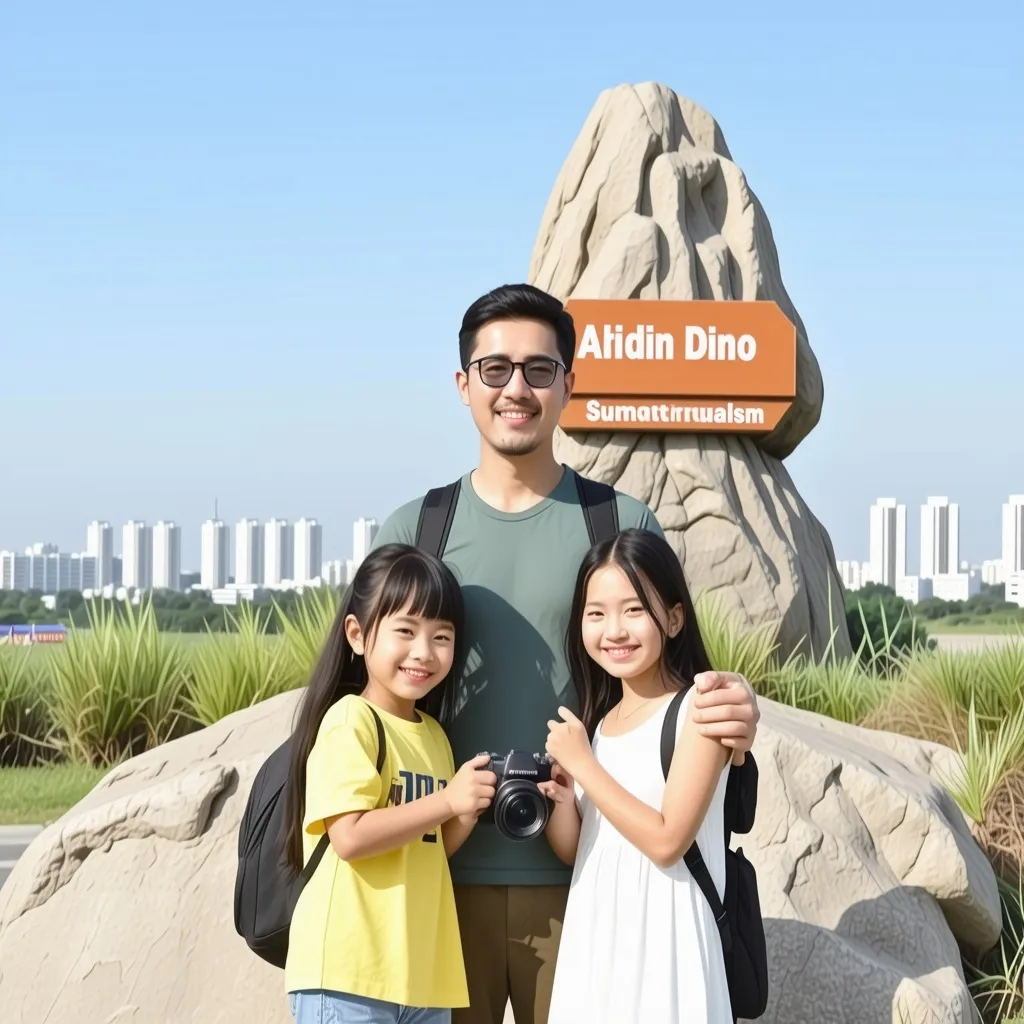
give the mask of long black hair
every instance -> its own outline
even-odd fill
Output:
[[[406,610],[412,615],[450,622],[454,628],[455,656],[452,669],[443,681],[416,702],[416,707],[445,724],[451,711],[453,680],[459,661],[460,643],[464,633],[464,607],[460,586],[449,568],[431,554],[404,544],[387,544],[371,551],[360,565],[345,594],[303,698],[293,731],[287,802],[286,850],[289,863],[298,871],[303,867],[303,826],[307,760],[327,710],[346,694],[359,694],[368,680],[364,658],[353,651],[345,632],[345,619],[353,614],[364,637],[371,638],[384,617]]]
[[[566,641],[567,659],[579,700],[580,716],[591,739],[601,719],[622,699],[622,684],[593,660],[585,649],[582,636],[583,618],[589,582],[596,570],[613,565],[620,568],[635,589],[638,599],[662,632],[661,671],[666,685],[687,688],[697,674],[712,668],[700,633],[692,601],[678,557],[664,538],[648,530],[629,528],[593,546],[583,559],[577,577]],[[651,587],[666,610],[681,604],[684,616],[683,627],[673,638],[667,635],[648,596],[644,583]]]

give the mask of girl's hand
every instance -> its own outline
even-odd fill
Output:
[[[559,707],[558,712],[563,721],[548,720],[549,733],[546,743],[546,751],[555,761],[574,777],[578,777],[581,766],[585,765],[593,756],[591,745],[583,724],[570,710],[564,707]]]
[[[490,805],[495,793],[496,777],[494,772],[485,768],[490,759],[488,754],[480,754],[462,765],[444,791],[452,817],[458,817],[466,823],[475,818]]]
[[[573,778],[556,762],[551,765],[551,781],[538,784],[538,789],[556,804],[572,803],[575,795]]]

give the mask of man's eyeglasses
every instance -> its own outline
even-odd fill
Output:
[[[502,356],[491,356],[472,361],[467,365],[466,370],[477,364],[480,379],[486,386],[497,388],[505,387],[509,383],[516,368],[521,368],[526,382],[532,388],[547,388],[554,382],[558,369],[563,367],[559,361],[545,357],[536,357],[518,363]]]

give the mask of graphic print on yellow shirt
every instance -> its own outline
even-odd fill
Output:
[[[420,838],[386,854],[345,862],[330,847],[299,897],[290,926],[285,989],[326,989],[418,1007],[463,1007],[469,1002],[450,873],[439,826]],[[409,722],[376,708],[384,728],[387,754],[380,774],[376,773],[377,731],[370,709],[362,698],[350,694],[328,709],[307,762],[304,826],[304,856],[307,861],[325,827],[324,820],[339,814],[395,806],[425,796],[447,785],[455,771],[451,749],[439,722],[421,713],[419,722]]]

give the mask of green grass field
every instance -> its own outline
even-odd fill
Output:
[[[28,767],[11,767],[0,769],[0,825],[47,824],[57,819],[88,794],[109,769],[90,767],[68,763],[56,763],[51,765]]]

